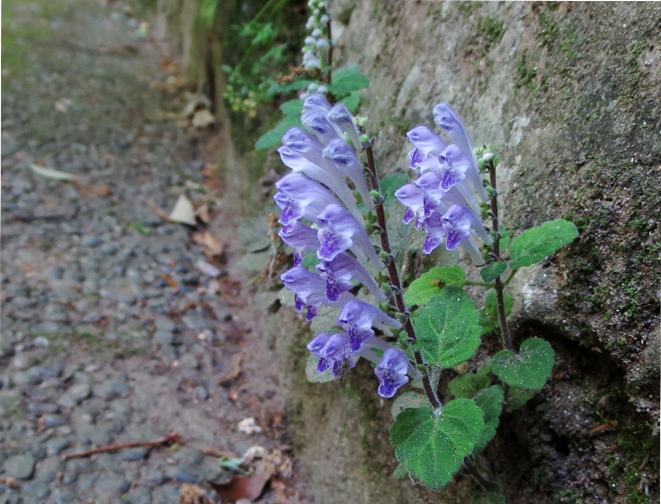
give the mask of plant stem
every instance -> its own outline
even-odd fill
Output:
[[[327,23],[327,30],[328,42],[329,46],[327,63],[328,69],[325,82],[330,85],[332,76],[332,67],[333,49],[333,45],[331,33],[331,24],[330,19]]]
[[[519,269],[513,269],[508,276],[504,283],[504,286],[510,285],[509,284],[518,270]]]
[[[381,231],[380,236],[382,249],[390,256],[387,262],[387,267],[393,289],[397,310],[406,316],[404,327],[410,343],[417,343],[417,338],[404,302],[400,278],[392,254],[387,231],[384,208],[383,209],[383,200],[376,204],[377,223]],[[373,151],[371,141],[363,145],[366,153],[371,189],[380,193],[379,180],[376,169]],[[422,381],[426,394],[433,408],[436,409],[443,407],[431,384],[428,374],[423,374]],[[423,365],[424,362],[420,351],[414,351],[415,360],[417,365]]]
[[[490,184],[494,191],[494,195],[491,199],[491,210],[493,217],[493,227],[496,237],[492,247],[493,254],[496,261],[500,261],[500,229],[498,213],[496,182],[496,167],[492,160],[486,163],[490,174]],[[499,275],[495,280],[495,288],[497,296],[497,301],[500,324],[501,337],[504,347],[508,350],[513,350],[512,342],[507,324],[504,299],[504,286]]]

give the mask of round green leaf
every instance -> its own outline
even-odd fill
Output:
[[[457,399],[447,403],[438,417],[428,408],[407,409],[398,415],[390,431],[391,439],[397,458],[411,474],[418,478],[426,485],[434,489],[439,489],[446,485],[461,465],[465,456],[471,452],[484,426],[483,411],[474,403],[467,399]]]
[[[412,320],[425,361],[431,364],[437,364],[443,367],[453,367],[470,358],[474,353],[480,342],[480,333],[479,316],[474,304],[462,289],[455,287],[445,287],[440,294],[432,297],[425,307],[418,309]]]
[[[510,249],[511,262],[509,264],[510,268],[516,269],[536,263],[555,252],[563,246],[572,242],[578,235],[578,231],[576,227],[573,223],[560,219],[546,222],[541,226],[532,228],[523,232],[511,242]]]
[[[352,92],[365,88],[369,86],[370,79],[360,72],[358,66],[352,65],[354,66],[347,66],[333,71],[331,79],[331,84],[327,86],[331,92],[337,96],[343,96]]]
[[[554,352],[551,346],[547,341],[540,338],[529,338],[522,343],[518,354],[505,350],[499,352],[494,356],[492,370],[502,381],[512,386],[535,390],[541,390],[550,374],[554,363]]]

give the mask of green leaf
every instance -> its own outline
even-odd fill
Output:
[[[508,413],[516,410],[523,406],[534,396],[535,392],[525,389],[517,387],[510,387],[509,389],[506,410]]]
[[[312,268],[316,266],[320,261],[320,260],[316,254],[317,253],[310,252],[306,252],[306,253],[303,259],[301,266],[307,269],[314,271]]]
[[[548,341],[540,338],[529,338],[522,343],[518,355],[508,350],[503,350],[494,355],[492,371],[503,381],[512,386],[536,390],[541,390],[550,374],[554,363],[554,352]]]
[[[457,287],[446,287],[437,295],[431,298],[426,306],[416,311],[417,315],[412,318],[415,331],[421,344],[422,355],[426,362],[444,367],[452,367],[470,358],[474,353],[480,342],[480,334],[479,317],[474,304],[463,290]]]
[[[483,450],[495,435],[499,422],[504,400],[504,393],[502,385],[494,385],[478,392],[472,400],[483,410],[485,426],[480,433],[478,441],[475,446],[474,451],[477,452]]]
[[[457,399],[447,403],[438,417],[428,408],[407,409],[398,415],[390,430],[391,442],[395,448],[396,458],[405,465],[407,470],[426,485],[434,489],[439,489],[446,485],[461,465],[465,456],[471,452],[484,426],[483,411],[474,403],[467,399]]]
[[[140,233],[140,234],[149,236],[153,234],[153,232],[151,228],[138,222],[132,222],[128,225],[129,229],[135,230]]]
[[[361,98],[360,91],[353,91],[346,97],[339,101],[344,104],[351,113],[354,113],[358,106]]]
[[[479,311],[480,319],[480,324],[482,328],[481,335],[485,334],[498,327],[500,327],[500,321],[498,312],[497,293],[495,289],[489,289],[485,295],[484,308]],[[503,294],[505,311],[505,315],[508,316],[512,310],[514,302],[512,296],[505,292]]]
[[[396,479],[404,479],[409,474],[406,468],[403,464],[399,464],[393,473],[392,477]]]
[[[239,224],[239,237],[249,252],[256,252],[264,250],[271,246],[271,241],[268,235],[268,225],[266,219],[263,217],[255,217],[257,218],[246,219]]]
[[[422,275],[410,285],[405,294],[405,302],[410,305],[423,305],[427,303],[432,296],[439,294],[445,285],[451,286],[462,287],[465,283],[465,272],[460,266],[452,265],[451,266],[435,267]]]
[[[393,403],[391,407],[391,413],[394,419],[404,410],[414,408],[430,407],[429,401],[427,395],[412,391],[408,391],[398,396]]]
[[[237,266],[243,269],[248,271],[259,272],[263,271],[268,265],[271,258],[271,253],[267,251],[268,252],[249,253],[245,255],[237,262]]]
[[[472,399],[479,391],[488,387],[491,385],[491,381],[486,375],[470,372],[457,377],[450,381],[449,385],[449,389],[452,395],[457,398],[465,398]]]
[[[511,260],[509,265],[512,269],[516,269],[533,264],[556,252],[561,247],[572,242],[579,234],[577,228],[573,223],[560,219],[546,222],[541,227],[535,227],[525,231],[513,240],[510,246],[510,254]]]
[[[507,267],[507,263],[500,261],[488,265],[482,268],[480,272],[482,278],[484,282],[489,283],[493,281],[505,271]]]
[[[281,104],[280,109],[285,115],[290,116],[295,116],[297,117],[301,115],[303,110],[303,105],[304,101],[300,99],[293,99],[295,100],[290,100]]]
[[[297,79],[285,84],[274,84],[267,90],[267,95],[272,96],[276,94],[283,94],[287,93],[291,91],[303,89],[308,87],[312,83],[317,83],[318,81],[310,79]]]
[[[258,150],[274,146],[280,143],[282,137],[287,131],[289,129],[296,126],[302,127],[299,116],[287,116],[272,129],[267,132],[259,138],[254,148]]]
[[[339,97],[361,89],[366,88],[369,86],[370,79],[368,78],[360,72],[358,66],[347,66],[334,71],[333,71],[331,79],[331,84],[328,85],[328,89],[335,95]]]
[[[506,500],[501,486],[497,484],[488,482],[486,492],[481,492],[473,495],[470,504],[506,504]]]
[[[381,192],[384,198],[388,199],[389,197],[393,196],[396,191],[404,185],[408,183],[408,179],[405,174],[397,173],[383,177],[380,181],[379,184]]]

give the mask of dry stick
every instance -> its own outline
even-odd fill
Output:
[[[493,216],[493,229],[496,234],[496,238],[493,244],[493,253],[496,261],[500,261],[500,252],[499,248],[500,244],[500,230],[498,212],[496,184],[496,169],[492,160],[486,164],[490,174],[490,183],[494,191],[494,195],[491,199],[491,212]],[[507,324],[506,318],[504,298],[504,286],[499,275],[495,280],[495,288],[497,296],[498,311],[499,315],[502,341],[506,349],[512,351],[513,347]]]
[[[389,255],[387,267],[391,282],[394,288],[394,293],[398,311],[406,315],[406,319],[404,323],[404,328],[411,343],[415,343],[417,340],[412,324],[406,310],[406,306],[403,297],[401,285],[396,265],[393,259],[386,226],[385,215],[383,207],[383,200],[376,204],[377,223],[380,229],[380,236],[382,249]],[[380,192],[378,175],[376,169],[371,143],[364,145],[367,158],[368,168],[372,190]],[[423,374],[422,381],[425,391],[434,409],[442,407],[441,403],[433,389],[428,374]],[[420,351],[414,351],[415,361],[419,365],[423,365],[424,362]]]
[[[177,432],[173,432],[165,436],[153,441],[144,441],[130,442],[119,444],[115,444],[107,446],[76,453],[66,454],[61,457],[63,461],[64,461],[74,458],[86,457],[95,454],[115,451],[128,448],[141,447],[153,448],[159,445],[168,444],[176,442],[179,436]]]

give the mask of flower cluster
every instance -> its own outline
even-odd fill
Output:
[[[480,218],[480,208],[475,196],[483,202],[489,201],[473,157],[473,149],[464,124],[456,112],[446,103],[440,103],[433,108],[435,122],[444,132],[450,140],[450,145],[425,126],[418,126],[406,134],[414,149],[409,152],[410,168],[418,172],[418,177],[413,183],[404,185],[394,195],[407,208],[403,220],[406,225],[415,220],[416,229],[422,227],[427,235],[423,250],[428,254],[445,242],[446,249],[452,251],[461,245],[479,265],[484,263],[482,256],[470,237],[475,233],[489,246],[493,241],[482,225]]]
[[[297,127],[288,130],[278,151],[282,160],[292,171],[277,182],[274,200],[282,211],[279,222],[282,226],[279,235],[284,243],[294,249],[294,266],[280,276],[286,288],[295,294],[295,308],[300,312],[305,309],[308,322],[317,315],[320,306],[339,307],[338,332],[318,334],[306,347],[318,358],[317,373],[329,371],[337,377],[347,368],[352,368],[361,356],[376,363],[375,372],[380,382],[379,393],[384,398],[392,397],[398,388],[409,381],[407,374],[418,375],[405,353],[377,336],[375,330],[388,334],[402,327],[401,323],[378,308],[358,299],[351,291],[359,284],[365,287],[378,302],[388,302],[387,297],[366,268],[380,270],[385,267],[365,229],[363,218],[349,182],[355,187],[366,209],[375,208],[357,151],[347,142],[360,147],[359,134],[352,116],[342,103],[331,107],[321,94],[313,94],[305,99],[301,122],[312,135]],[[304,253],[314,253],[319,261],[313,272],[303,266]]]
[[[327,0],[308,0],[308,7],[311,14],[306,24],[306,28],[310,34],[304,39],[303,56],[303,65],[306,70],[318,69],[324,71],[325,67],[326,56],[330,47],[328,24],[330,19],[327,10]],[[310,83],[307,92],[303,93],[300,97],[302,99],[306,98],[309,93],[327,93],[327,88],[322,84]]]

